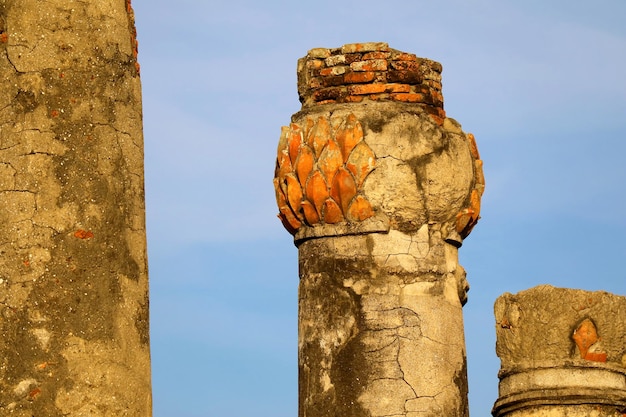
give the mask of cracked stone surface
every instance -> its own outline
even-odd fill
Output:
[[[19,416],[151,416],[147,275],[144,206],[141,96],[132,10],[127,0],[70,1],[0,0],[0,212],[0,414]]]
[[[460,287],[463,294],[466,290],[465,271],[458,265],[456,248],[444,241],[436,225],[423,225],[419,232],[426,233],[429,250],[419,250],[420,246],[412,244],[412,236],[393,230],[386,234],[329,237],[304,241],[299,247],[300,267],[299,323],[300,415],[309,417],[326,416],[467,416],[465,354]]]
[[[363,72],[360,65],[353,65],[355,73],[336,77],[334,53],[340,50],[314,49],[298,66],[311,77],[299,77],[299,93],[306,98],[309,79],[314,100],[304,100],[302,110],[292,116],[290,127],[283,128],[274,183],[282,222],[292,235],[299,250],[299,417],[464,417],[468,416],[466,367],[462,307],[466,301],[468,286],[463,268],[458,264],[458,249],[478,219],[484,179],[473,136],[464,133],[458,123],[427,103],[410,103],[403,99],[420,94],[394,95],[396,90],[414,87],[378,82],[379,78],[390,74]],[[338,176],[327,165],[341,167],[341,160],[327,162],[324,151],[313,159],[320,130],[341,145],[348,139],[360,149],[365,169],[346,169],[357,177],[347,179],[333,192],[310,182],[335,184]],[[388,57],[396,67],[406,58],[405,66],[419,68],[417,61],[441,69],[437,63],[387,48],[385,43],[343,45],[342,50],[351,51],[345,58],[366,60],[373,56]],[[328,100],[320,96],[319,83],[338,81],[350,83],[346,90],[363,96]],[[348,207],[359,197],[363,215],[338,217],[325,209],[335,203]],[[332,69],[317,69],[319,55],[327,56]],[[354,125],[352,136],[343,140],[344,131],[333,126]],[[431,84],[418,70],[410,82]],[[316,207],[318,216],[309,215],[311,205]],[[332,201],[320,204],[329,194]],[[379,90],[391,92],[377,96]]]

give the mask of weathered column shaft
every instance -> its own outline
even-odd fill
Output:
[[[464,270],[458,263],[457,249],[477,221],[483,187],[482,165],[472,136],[464,134],[457,122],[444,116],[439,63],[394,50],[382,43],[344,45],[336,49],[314,49],[298,62],[299,95],[304,107],[282,131],[274,180],[281,221],[294,236],[299,250],[300,277],[299,304],[299,417],[355,416],[468,416],[467,387],[462,311],[467,289]]]
[[[495,306],[497,345],[496,349],[501,361],[499,396],[493,410],[494,417],[622,417],[626,411],[626,298],[607,293],[558,288],[544,285],[514,295],[506,293],[497,300]]]
[[[19,416],[151,416],[151,398],[148,323],[148,288],[144,209],[142,111],[133,16],[129,0],[65,0],[8,0],[0,2],[0,205],[0,414]]]

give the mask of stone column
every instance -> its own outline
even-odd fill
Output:
[[[100,416],[151,416],[151,396],[148,324],[148,288],[144,210],[142,117],[139,73],[133,16],[128,0],[19,0],[0,1],[0,415],[21,417]]]
[[[501,360],[499,396],[492,413],[496,417],[622,417],[626,412],[626,298],[608,293],[559,288],[543,285],[513,295],[505,292],[495,303],[496,330],[497,340],[496,351]]]
[[[477,220],[484,183],[481,164],[472,134],[465,134],[457,122],[445,116],[441,91],[441,64],[390,48],[384,43],[349,44],[337,49],[314,49],[298,62],[298,89],[303,108],[281,132],[274,183],[281,221],[293,235],[299,251],[299,417],[411,416],[468,416],[466,369],[462,311],[468,289],[463,268],[458,264],[457,250]]]

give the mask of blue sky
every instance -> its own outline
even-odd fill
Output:
[[[542,284],[626,294],[626,186],[626,3],[622,0],[577,1],[503,0],[451,1],[268,1],[134,0],[143,86],[148,236],[151,289],[151,326],[155,417],[291,417],[297,415],[297,250],[277,219],[272,182],[275,155],[280,129],[300,107],[296,87],[296,60],[313,47],[337,47],[349,42],[386,41],[391,47],[442,62],[445,111],[476,136],[487,181],[481,220],[459,252],[471,286],[468,304],[464,307],[472,415],[488,415],[497,395],[497,360],[492,305],[498,295]]]

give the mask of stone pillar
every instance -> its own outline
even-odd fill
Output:
[[[100,416],[151,416],[151,399],[148,323],[148,288],[144,209],[142,112],[133,15],[128,0],[21,0],[0,2],[0,204],[0,415],[21,417]]]
[[[484,183],[481,163],[472,134],[465,134],[457,122],[445,116],[441,91],[441,64],[390,48],[384,43],[349,44],[337,49],[314,49],[298,62],[298,89],[303,108],[281,132],[274,183],[281,221],[293,235],[299,251],[299,417],[411,416],[468,416],[467,387],[462,311],[468,289],[463,268],[458,263],[457,250],[477,220]]]
[[[543,285],[513,295],[505,292],[495,303],[496,330],[497,340],[496,351],[501,360],[499,396],[492,413],[496,417],[622,417],[626,412],[626,298],[608,293],[559,288]]]

